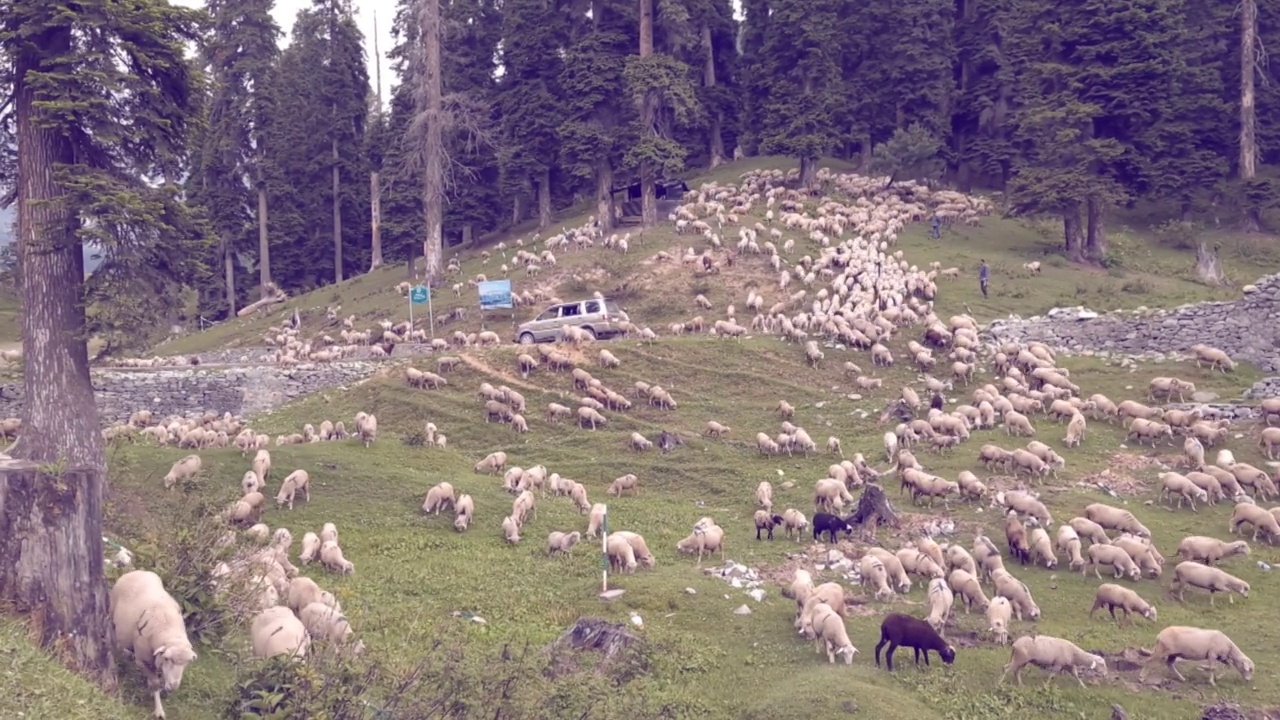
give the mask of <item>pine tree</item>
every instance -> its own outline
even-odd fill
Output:
[[[219,241],[215,260],[223,269],[224,285],[218,302],[218,292],[211,293],[220,310],[233,317],[246,288],[236,280],[249,274],[240,258],[249,253],[254,216],[259,214],[259,194],[265,196],[265,187],[259,181],[265,148],[263,142],[271,99],[267,92],[278,55],[279,29],[271,15],[272,0],[212,0],[207,7],[214,21],[202,44],[202,60],[210,73],[212,89],[208,116],[193,173],[187,184],[193,198],[206,212]],[[265,216],[257,224],[265,227]]]
[[[974,181],[1002,188],[1007,184],[1015,152],[1009,136],[1014,100],[1014,79],[1012,69],[1003,48],[1004,42],[1001,19],[1010,0],[959,0],[955,23],[955,39],[959,74],[953,107],[951,152],[959,183],[966,191]]]
[[[0,601],[18,611],[39,611],[38,634],[42,646],[57,645],[59,656],[110,690],[115,684],[101,536],[106,462],[89,368],[83,245],[92,242],[106,258],[87,289],[120,291],[114,301],[168,311],[175,281],[186,280],[200,241],[173,182],[180,178],[203,94],[200,75],[185,58],[185,43],[198,40],[197,24],[203,14],[153,0],[120,3],[89,0],[72,12],[57,2],[0,1],[0,55],[6,58],[0,103],[0,121],[17,140],[17,182],[14,191],[18,214],[25,400],[19,437],[7,453],[41,467],[0,473]],[[54,465],[68,469],[52,478]]]

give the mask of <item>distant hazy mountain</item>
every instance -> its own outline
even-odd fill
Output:
[[[16,208],[10,207],[8,208],[0,208],[0,248],[9,245],[14,239],[16,216]],[[93,252],[86,247],[84,254],[86,271],[91,272],[97,268],[101,261],[93,258]]]

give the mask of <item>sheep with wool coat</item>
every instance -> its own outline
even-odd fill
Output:
[[[1190,561],[1183,561],[1174,568],[1174,579],[1169,588],[1170,593],[1176,593],[1180,602],[1185,602],[1184,594],[1187,586],[1203,589],[1210,593],[1210,603],[1213,607],[1216,592],[1228,592],[1229,603],[1234,604],[1234,593],[1248,599],[1250,587],[1248,583],[1217,568]]]
[[[1252,539],[1256,542],[1260,533],[1273,542],[1280,538],[1280,523],[1275,516],[1267,510],[1249,502],[1241,502],[1236,505],[1229,523],[1229,530],[1233,535],[1237,532],[1240,526],[1246,523],[1252,525],[1253,529]]]
[[[284,654],[297,659],[304,657],[310,646],[310,635],[305,625],[288,607],[276,606],[261,611],[253,620],[251,626],[252,653],[255,658],[264,659]]]
[[[165,714],[161,700],[161,693],[172,693],[180,686],[186,666],[198,658],[186,633],[181,607],[165,589],[159,576],[150,571],[134,570],[121,576],[112,587],[109,598],[109,610],[113,623],[117,647],[134,660],[143,673],[154,698],[154,718],[164,718]]]
[[[1206,660],[1211,662],[1209,669],[1209,684],[1216,687],[1214,662],[1229,665],[1238,671],[1246,682],[1251,681],[1254,671],[1254,664],[1229,637],[1220,631],[1183,626],[1169,626],[1159,632],[1151,656],[1140,673],[1140,681],[1144,680],[1149,666],[1162,660],[1171,672],[1183,682],[1187,681],[1175,666],[1177,660],[1199,661]]]
[[[986,609],[986,615],[989,625],[989,631],[993,633],[995,641],[1001,645],[1008,644],[1008,628],[1012,617],[1013,609],[1011,604],[1007,598],[997,596],[992,598]]]
[[[429,489],[421,508],[422,512],[428,514],[438,514],[447,508],[452,509],[456,506],[456,495],[454,487],[449,482],[441,482]]]
[[[1111,567],[1115,578],[1126,576],[1133,580],[1138,580],[1141,574],[1138,566],[1124,549],[1113,545],[1093,544],[1085,551],[1089,562],[1081,569],[1082,575],[1087,575],[1087,571],[1092,568],[1097,578],[1101,580],[1100,567],[1104,565]]]
[[[295,496],[298,491],[302,492],[305,501],[309,503],[309,474],[306,470],[297,469],[285,478],[275,499],[277,507],[287,503],[289,510],[293,509]]]
[[[821,604],[816,611],[812,625],[816,642],[821,650],[821,646],[825,646],[829,663],[835,664],[837,657],[843,656],[846,664],[851,666],[854,655],[858,652],[849,638],[844,621],[840,614],[825,604]]]
[[[1098,587],[1089,615],[1092,620],[1096,611],[1101,608],[1106,607],[1112,619],[1116,620],[1115,609],[1120,608],[1124,614],[1123,625],[1131,622],[1130,613],[1137,613],[1151,621],[1155,621],[1157,616],[1157,609],[1145,600],[1133,590],[1113,583],[1104,583]]]
[[[838,533],[843,533],[847,536],[853,533],[854,529],[852,525],[842,518],[832,514],[819,512],[815,514],[812,520],[812,534],[815,541],[826,535],[828,543],[835,543],[838,539]]]
[[[1015,615],[1020,622],[1025,616],[1032,621],[1040,618],[1040,610],[1033,598],[1028,587],[1002,567],[992,572],[991,577],[995,590],[995,594],[1008,599],[1013,607]]]
[[[948,584],[952,591],[962,598],[966,615],[975,607],[980,611],[985,610],[990,603],[982,589],[981,585],[973,574],[962,568],[956,568],[951,571],[947,578]]]
[[[1200,562],[1205,565],[1212,566],[1224,558],[1240,555],[1250,555],[1251,549],[1247,542],[1242,540],[1227,542],[1215,538],[1203,536],[1189,536],[1180,541],[1176,554],[1184,559]]]
[[[1106,661],[1101,656],[1086,652],[1070,641],[1045,635],[1040,635],[1035,637],[1025,636],[1017,639],[1013,644],[1010,662],[1005,667],[999,683],[1003,683],[1008,674],[1012,671],[1018,684],[1022,685],[1022,669],[1029,663],[1053,672],[1069,671],[1082,687],[1086,687],[1079,674],[1080,670],[1095,671],[1105,675],[1107,671]]]
[[[1139,522],[1132,512],[1101,503],[1093,503],[1085,507],[1085,517],[1103,528],[1132,534],[1149,538],[1152,534],[1143,524]],[[1076,528],[1078,533],[1080,528]]]
[[[614,531],[610,536],[624,539],[632,547],[636,560],[641,567],[652,569],[656,564],[656,558],[648,548],[647,542],[643,536],[637,533],[630,531]]]

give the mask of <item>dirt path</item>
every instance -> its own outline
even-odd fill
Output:
[[[462,361],[470,367],[484,374],[490,375],[502,380],[504,384],[515,387],[519,387],[532,392],[547,393],[551,391],[527,382],[508,372],[501,371],[495,368],[482,359],[469,354],[458,354]]]

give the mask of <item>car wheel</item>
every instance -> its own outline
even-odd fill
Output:
[[[593,328],[585,327],[581,329],[583,329],[591,340],[597,340],[597,335]]]
[[[535,339],[532,333],[525,332],[527,333],[522,333],[519,337],[519,343],[523,345],[531,345],[535,343]]]

